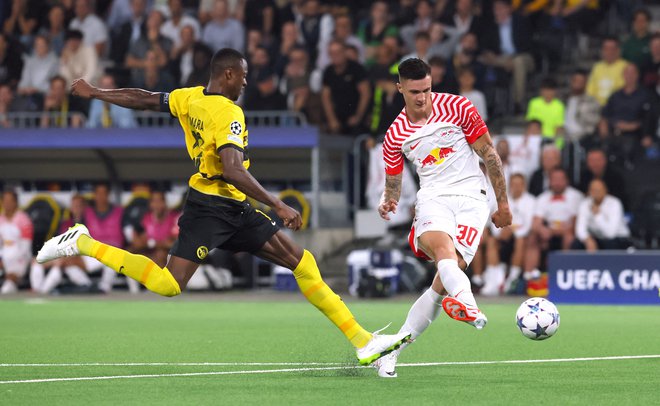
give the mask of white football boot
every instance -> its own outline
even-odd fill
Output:
[[[398,358],[399,355],[403,346],[399,349],[395,350],[388,354],[375,361],[373,365],[377,370],[378,376],[384,378],[396,378],[397,376],[395,369]]]
[[[52,238],[46,242],[38,253],[36,258],[38,263],[45,263],[59,258],[80,255],[77,245],[77,241],[81,235],[85,235],[90,236],[87,227],[81,224],[76,224],[64,233]]]
[[[442,306],[444,310],[448,315],[450,317],[456,320],[465,322],[473,326],[479,330],[483,329],[487,323],[487,317],[476,307],[467,305],[458,299],[450,296],[445,296],[442,301]]]
[[[363,347],[356,350],[356,354],[360,364],[363,365],[368,365],[390,353],[398,349],[403,344],[408,342],[411,337],[411,333],[404,332],[393,335],[380,335],[379,333],[388,327],[389,325],[373,333],[372,339]]]

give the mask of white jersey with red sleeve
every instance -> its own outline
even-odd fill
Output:
[[[387,174],[394,175],[401,173],[403,166],[403,155],[414,164],[420,180],[420,189],[417,195],[418,202],[442,195],[463,195],[486,201],[486,190],[485,178],[479,167],[479,158],[470,145],[489,130],[472,103],[463,96],[444,93],[432,93],[431,97],[433,109],[429,118],[425,124],[417,125],[410,123],[404,108],[391,125],[386,133],[383,152]]]

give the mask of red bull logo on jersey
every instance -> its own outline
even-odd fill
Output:
[[[439,165],[443,163],[445,159],[456,151],[451,147],[439,147],[441,148],[436,148],[431,151],[424,159],[420,161],[422,168],[426,167],[428,165]]]

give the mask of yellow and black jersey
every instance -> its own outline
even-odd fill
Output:
[[[161,108],[177,117],[185,134],[185,141],[190,158],[194,161],[197,172],[189,178],[189,186],[198,191],[205,194],[241,201],[246,200],[246,195],[223,179],[223,166],[218,153],[224,148],[234,148],[242,152],[244,157],[243,165],[247,169],[250,163],[247,152],[248,140],[248,134],[242,109],[229,99],[222,95],[207,93],[203,86],[198,87],[177,89],[168,94],[164,93],[161,97]]]

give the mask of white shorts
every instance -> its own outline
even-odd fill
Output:
[[[16,253],[16,256],[12,253],[8,253],[5,251],[0,259],[1,259],[6,273],[15,275],[20,278],[26,275],[28,269],[31,262],[31,256],[27,254],[21,253]]]
[[[95,258],[87,256],[81,256],[82,258],[87,272],[91,272],[96,271],[105,266],[99,261]]]
[[[447,233],[453,240],[455,248],[461,255],[467,264],[471,262],[477,251],[486,222],[489,218],[490,210],[487,202],[466,196],[452,195],[439,196],[430,200],[418,202],[416,206],[416,217],[414,221],[409,240],[411,247],[417,256],[428,259],[432,257],[419,248],[418,240],[421,235],[428,231],[441,231]]]

